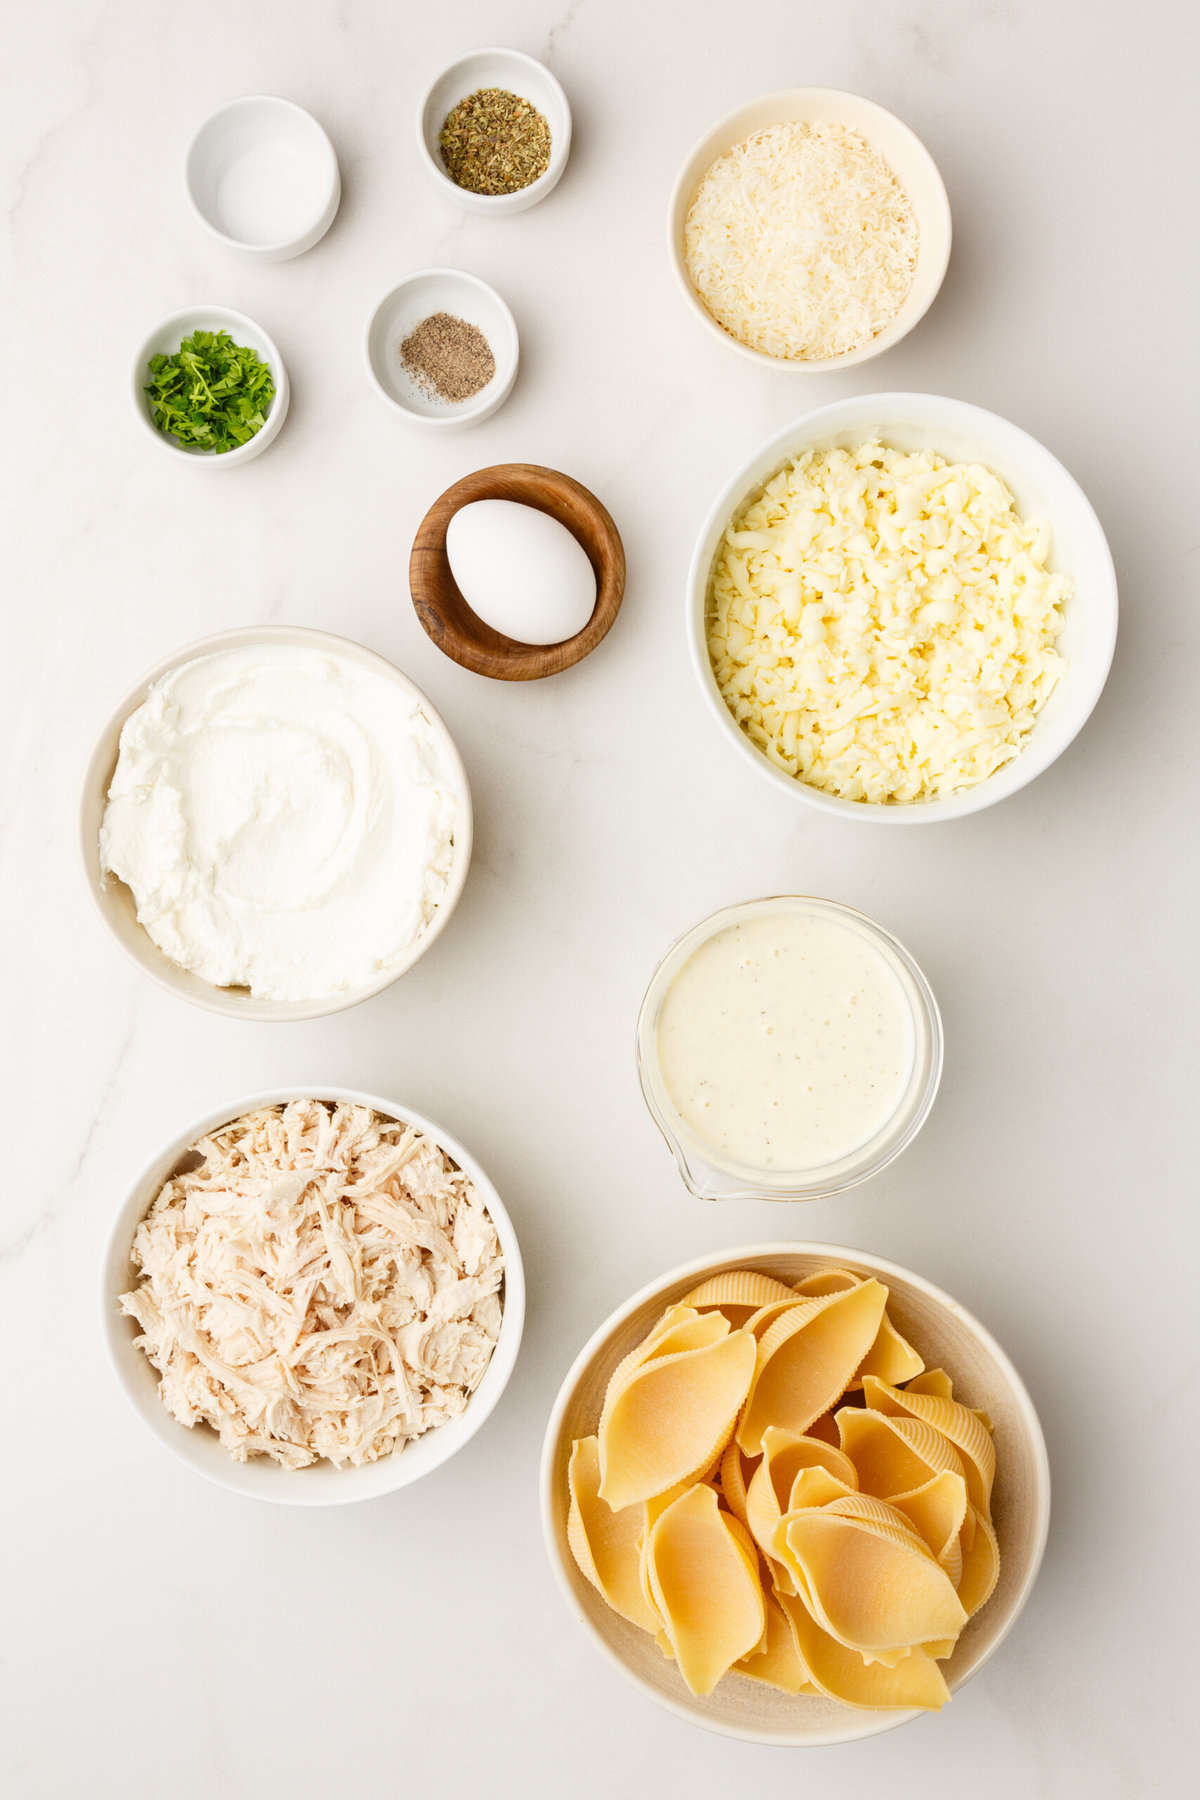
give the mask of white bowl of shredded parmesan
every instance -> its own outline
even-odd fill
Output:
[[[694,147],[677,181],[669,211],[669,252],[687,301],[720,340],[759,362],[795,371],[824,372],[867,360],[896,344],[923,316],[941,286],[951,251],[951,217],[946,191],[932,157],[909,128],[876,103],[838,90],[811,88],[781,91],[758,99],[723,119]]]
[[[1101,524],[1077,483],[1049,451],[1017,426],[966,402],[921,393],[861,396],[818,409],[772,437],[720,492],[700,533],[688,578],[688,628],[693,661],[710,711],[725,738],[775,786],[827,812],[888,824],[927,823],[971,814],[1012,794],[1050,766],[1080,731],[1103,689],[1116,643],[1118,588]]]
[[[445,1462],[475,1434],[498,1402],[515,1364],[524,1322],[522,1261],[511,1221],[492,1184],[468,1152],[443,1130],[406,1106],[355,1091],[322,1087],[273,1091],[218,1109],[176,1136],[142,1173],[121,1206],[110,1232],[102,1282],[103,1329],[113,1368],[135,1409],[161,1442],[201,1475],[235,1492],[284,1504],[324,1506],[370,1498],[408,1485]]]

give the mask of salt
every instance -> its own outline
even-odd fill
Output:
[[[216,212],[220,230],[241,242],[261,246],[281,243],[301,235],[317,219],[327,186],[320,157],[300,145],[276,139],[255,143],[231,160],[217,181]]]

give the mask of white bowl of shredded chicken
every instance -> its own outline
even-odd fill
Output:
[[[932,394],[865,395],[819,408],[772,437],[721,490],[700,532],[688,577],[688,639],[702,692],[724,738],[779,789],[827,812],[887,824],[929,823],[970,814],[1011,795],[1049,767],[1079,733],[1103,690],[1115,647],[1118,605],[1114,567],[1102,527],[1081,488],[1051,453],[1016,425],[968,403]]]
[[[348,1089],[285,1090],[262,1094],[211,1114],[175,1137],[139,1177],[113,1223],[103,1270],[103,1325],[114,1369],[136,1410],[163,1443],[204,1477],[241,1494],[283,1503],[322,1506],[366,1499],[404,1487],[444,1463],[475,1434],[499,1400],[516,1361],[524,1322],[524,1282],[516,1235],[500,1197],[474,1159],[442,1129],[404,1106]]]
[[[686,300],[711,333],[744,356],[776,369],[820,374],[862,362],[897,344],[924,316],[943,282],[951,249],[951,216],[946,191],[933,158],[908,126],[872,101],[834,89],[804,87],[764,95],[721,120],[694,146],[679,176],[669,204],[668,235],[670,257]]]

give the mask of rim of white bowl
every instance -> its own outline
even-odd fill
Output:
[[[440,69],[422,92],[416,112],[416,131],[421,159],[439,184],[461,203],[479,211],[512,212],[525,210],[548,196],[561,177],[569,155],[573,129],[571,108],[564,89],[547,65],[527,53],[502,46],[490,45],[477,48],[454,58]],[[481,57],[507,59],[535,71],[553,92],[561,107],[564,124],[560,137],[551,129],[551,154],[547,168],[537,180],[509,194],[489,195],[462,188],[430,152],[425,129],[426,116],[435,90],[441,82],[464,65]]]
[[[84,879],[109,932],[125,956],[161,987],[178,998],[222,1016],[263,1023],[293,1023],[329,1016],[366,1002],[401,978],[420,960],[444,929],[459,902],[469,870],[473,844],[473,807],[467,774],[458,747],[439,711],[415,682],[381,654],[354,640],[334,633],[298,626],[268,624],[238,628],[199,639],[164,657],[140,678],[110,715],[96,739],[85,771],[81,794],[79,843]],[[92,837],[92,799],[100,789],[100,819],[118,751],[109,758],[105,746],[118,743],[125,720],[144,702],[149,687],[167,673],[203,655],[269,642],[308,644],[338,655],[350,652],[391,678],[416,699],[443,740],[448,765],[455,778],[459,808],[455,831],[455,855],[447,890],[431,922],[406,959],[367,986],[347,994],[300,1002],[255,1001],[245,990],[219,988],[206,983],[196,992],[181,983],[180,976],[202,979],[174,966],[139,924],[148,951],[144,959],[116,932],[102,897],[103,881],[98,864],[98,841]]]
[[[828,374],[868,361],[899,344],[923,319],[941,290],[951,255],[953,238],[952,215],[947,190],[936,160],[913,128],[881,104],[851,91],[827,86],[774,90],[730,111],[693,142],[672,187],[667,214],[668,257],[688,305],[720,341],[757,365],[793,374]],[[711,162],[721,152],[707,149],[711,140],[720,138],[745,116],[772,102],[789,100],[801,105],[817,96],[849,101],[866,113],[886,120],[908,139],[929,173],[938,220],[938,259],[925,265],[935,273],[925,302],[905,318],[904,305],[893,320],[865,344],[834,356],[816,359],[777,357],[744,343],[715,319],[690,281],[681,248],[677,217],[687,188],[688,203],[698,184],[688,170],[705,153]]]
[[[285,362],[272,336],[254,318],[228,306],[197,304],[170,313],[144,338],[132,371],[131,392],[134,409],[145,431],[174,459],[182,459],[201,468],[230,468],[253,459],[271,445],[285,422],[290,404],[290,382]],[[260,430],[244,444],[223,453],[190,450],[173,442],[170,436],[158,430],[150,417],[145,392],[145,375],[153,343],[163,334],[178,329],[181,339],[207,319],[219,319],[223,329],[249,328],[264,344],[276,390],[266,420]]]
[[[506,301],[490,283],[467,271],[447,266],[431,266],[412,271],[396,283],[381,297],[368,318],[363,337],[363,353],[369,380],[378,395],[407,421],[419,426],[442,430],[481,421],[496,412],[507,400],[515,383],[520,363],[520,338],[515,318]],[[388,389],[378,375],[371,352],[371,339],[376,323],[383,311],[403,289],[430,279],[443,279],[473,287],[490,298],[502,316],[511,338],[511,364],[499,379],[500,371],[478,396],[463,402],[448,402],[446,413],[426,414],[416,411]],[[488,342],[495,356],[495,347]]]
[[[450,1133],[418,1111],[393,1100],[338,1085],[317,1083],[268,1089],[207,1112],[192,1125],[174,1135],[144,1166],[123,1194],[106,1233],[101,1262],[100,1325],[109,1367],[130,1406],[166,1450],[202,1479],[245,1498],[272,1504],[316,1508],[359,1503],[399,1491],[441,1468],[477,1434],[503,1397],[517,1361],[523,1334],[526,1292],[522,1257],[516,1231],[505,1204],[478,1160]],[[392,1456],[372,1464],[338,1470],[336,1478],[365,1491],[302,1492],[307,1470],[292,1471],[271,1464],[270,1481],[279,1476],[282,1491],[254,1493],[221,1473],[221,1463],[204,1464],[190,1450],[192,1431],[205,1431],[207,1443],[215,1440],[210,1428],[181,1426],[167,1411],[155,1389],[151,1394],[154,1406],[142,1406],[119,1359],[118,1337],[128,1344],[135,1332],[134,1322],[115,1309],[124,1286],[132,1238],[154,1195],[148,1191],[163,1181],[192,1144],[207,1133],[251,1111],[301,1098],[359,1104],[413,1126],[433,1139],[469,1175],[495,1225],[505,1259],[505,1282],[501,1329],[486,1371],[460,1418],[434,1428]],[[408,1451],[442,1433],[452,1433],[443,1452],[414,1473],[402,1473]],[[388,1483],[381,1475],[394,1464],[399,1477]],[[229,1469],[241,1467],[228,1457]]]
[[[313,248],[331,225],[340,201],[341,181],[340,170],[332,141],[318,119],[304,107],[280,95],[258,93],[239,96],[218,108],[204,119],[189,141],[184,160],[184,186],[190,206],[198,219],[214,238],[238,252],[265,260],[304,243],[304,250]],[[218,227],[198,203],[192,181],[192,157],[201,137],[217,121],[245,106],[266,103],[292,111],[314,127],[321,141],[322,156],[326,159],[327,188],[322,203],[304,229],[280,240],[260,244],[237,238]],[[321,229],[311,243],[303,242],[318,225]]]
[[[1105,531],[1083,488],[1061,461],[1039,440],[1007,418],[970,402],[943,395],[898,391],[850,396],[807,411],[764,441],[722,488],[706,514],[694,544],[686,585],[687,629],[690,657],[704,700],[721,733],[743,759],[778,790],[826,814],[887,827],[940,824],[978,813],[1016,794],[1052,766],[1081,733],[1103,693],[1115,653],[1120,613],[1115,569]],[[896,410],[941,408],[965,421],[980,420],[1054,468],[1057,476],[1070,488],[1093,533],[1096,551],[1104,566],[1105,581],[1088,598],[1105,632],[1105,646],[1090,687],[1077,707],[1069,730],[1052,754],[1041,760],[1031,754],[1038,724],[1016,757],[981,783],[943,799],[895,804],[849,801],[816,788],[776,767],[741,731],[719,691],[709,662],[704,625],[712,554],[705,560],[705,548],[715,528],[726,524],[745,497],[767,477],[749,478],[747,471],[773,456],[781,466],[794,436],[828,420],[833,431],[838,414],[885,405]]]
[[[934,1283],[901,1264],[852,1247],[810,1240],[774,1241],[747,1244],[693,1258],[645,1284],[600,1322],[571,1364],[559,1388],[544,1433],[539,1466],[539,1504],[544,1542],[555,1582],[570,1611],[610,1663],[648,1699],[687,1723],[724,1737],[786,1748],[817,1748],[879,1735],[926,1715],[922,1709],[906,1709],[886,1718],[875,1712],[861,1730],[787,1739],[781,1736],[766,1737],[752,1729],[697,1718],[687,1705],[647,1685],[612,1647],[577,1605],[553,1518],[555,1449],[568,1405],[584,1371],[612,1333],[638,1309],[675,1284],[722,1267],[736,1267],[746,1261],[796,1255],[815,1256],[872,1268],[872,1272],[906,1282],[953,1315],[995,1360],[1010,1385],[1031,1448],[1037,1482],[1035,1531],[1028,1569],[1002,1629],[972,1669],[955,1681],[950,1692],[957,1693],[989,1662],[1007,1638],[1023,1612],[1040,1570],[1048,1537],[1051,1508],[1051,1473],[1043,1429],[1028,1389],[1012,1361],[993,1335],[970,1311]],[[847,1707],[848,1716],[861,1720],[861,1710]]]

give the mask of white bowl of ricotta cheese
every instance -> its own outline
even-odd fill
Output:
[[[265,626],[218,634],[166,657],[126,696],[101,733],[84,779],[80,839],[88,884],[115,938],[140,967],[171,992],[216,1012],[257,1020],[302,1020],[342,1010],[378,993],[412,966],[443,929],[464,887],[472,841],[472,808],[465,770],[445,724],[421,691],[385,659],[347,639],[301,627]]]

